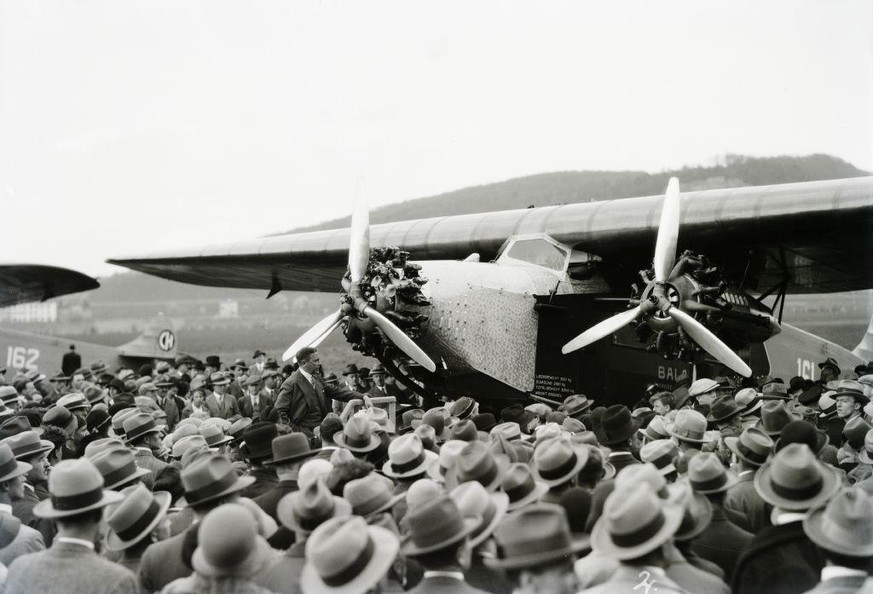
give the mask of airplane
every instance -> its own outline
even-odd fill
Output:
[[[353,348],[380,360],[400,381],[420,392],[475,396],[479,400],[509,401],[534,395],[559,400],[572,393],[585,393],[603,403],[634,403],[651,382],[669,390],[683,370],[694,376],[818,378],[818,363],[832,356],[843,369],[853,369],[872,353],[846,349],[781,322],[787,293],[830,293],[873,288],[873,177],[856,178],[680,193],[678,181],[671,180],[665,195],[413,220],[369,226],[365,202],[356,200],[350,228],[272,236],[192,250],[168,251],[110,259],[111,263],[171,280],[200,285],[267,290],[267,298],[282,290],[341,291],[339,309],[313,326],[287,349],[286,361],[302,346],[315,346],[340,327]]]
[[[136,369],[144,363],[156,360],[172,360],[177,356],[176,338],[172,322],[163,316],[159,316],[146,327],[143,333],[131,341],[119,347],[112,347],[64,338],[0,328],[0,366],[12,370],[25,370],[41,368],[45,370],[60,369],[62,358],[70,344],[74,344],[83,361],[104,361],[112,368],[124,366]],[[35,301],[45,301],[51,298],[99,288],[99,282],[84,274],[65,268],[34,264],[10,263],[0,265],[0,308]]]

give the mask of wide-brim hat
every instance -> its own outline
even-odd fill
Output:
[[[382,473],[386,476],[396,479],[402,479],[412,477],[420,474],[424,474],[428,469],[440,457],[436,453],[424,448],[418,462],[413,466],[402,471],[397,470],[390,460],[386,461],[382,467]]]
[[[318,573],[314,565],[308,562],[304,565],[300,578],[300,584],[305,594],[359,594],[370,590],[388,571],[398,554],[399,544],[397,537],[390,531],[381,527],[367,525],[367,529],[372,545],[366,563],[354,577],[337,585],[328,585]]]
[[[302,491],[297,491],[286,496],[282,499],[277,507],[276,513],[282,525],[296,532],[307,534],[311,533],[314,528],[306,525],[306,523],[297,512],[295,505],[298,499],[304,496]],[[350,503],[341,497],[331,495],[333,506],[332,510],[330,514],[318,520],[319,524],[336,517],[343,517],[352,515],[352,507]]]
[[[125,497],[114,491],[108,490],[92,493],[94,501],[92,503],[73,509],[58,509],[55,505],[55,501],[51,498],[43,500],[34,505],[33,510],[33,514],[40,518],[51,519],[56,519],[68,517],[81,514],[90,511],[100,509],[108,505],[120,502]]]
[[[571,465],[566,463],[559,466],[560,474],[554,476],[550,473],[545,476],[542,475],[543,470],[539,468],[535,461],[536,459],[536,451],[535,449],[534,461],[531,465],[532,473],[535,479],[540,481],[551,487],[563,484],[579,473],[588,461],[588,450],[584,444],[580,444],[567,440],[569,446],[575,456],[575,462]],[[551,442],[544,442],[545,445]]]
[[[765,463],[773,446],[767,449],[767,453],[764,453],[764,447],[761,447],[761,452],[756,452],[741,442],[742,436],[738,437],[729,436],[724,438],[725,443],[729,450],[746,463],[759,467]],[[759,432],[764,436],[769,437],[758,429],[753,429]],[[746,431],[754,430],[751,428]]]
[[[640,418],[635,418],[627,407],[620,405],[615,405],[608,408],[601,420],[601,424],[596,433],[599,443],[603,445],[612,445],[624,442],[631,438],[641,426],[642,422]]]
[[[550,487],[545,483],[537,479],[533,479],[533,489],[523,496],[514,501],[508,503],[507,510],[511,512],[538,501],[549,491]]]
[[[471,534],[468,543],[471,550],[489,538],[508,512],[509,496],[502,492],[495,492],[487,494],[493,503],[493,515],[489,518],[482,518],[478,527]]]
[[[873,556],[873,537],[871,539],[869,518],[866,518],[866,525],[858,526],[857,516],[853,519],[851,515],[836,514],[836,518],[828,517],[827,506],[822,505],[809,511],[803,521],[804,532],[811,541],[827,552],[832,552],[856,558]],[[859,495],[865,491],[856,488],[844,490],[831,501],[829,505],[838,505],[845,502],[848,498]]]
[[[158,507],[156,512],[150,521],[143,526],[135,526],[129,529],[133,533],[123,539],[117,532],[110,528],[107,532],[106,539],[106,548],[112,551],[118,551],[126,549],[140,540],[154,530],[161,522],[164,518],[172,502],[172,495],[164,491],[157,491],[153,493],[154,500]]]
[[[670,501],[683,506],[683,520],[674,536],[677,541],[689,541],[697,537],[708,527],[711,522],[713,514],[712,506],[706,496],[702,493],[693,491],[687,483],[679,482],[668,486]]]
[[[405,535],[401,541],[401,551],[404,555],[411,556],[422,555],[443,549],[460,541],[467,537],[476,530],[481,521],[479,517],[463,517],[463,528],[445,540],[426,546],[418,546],[412,539],[410,534]]]
[[[343,431],[339,431],[333,435],[333,440],[336,445],[354,452],[361,453],[366,453],[374,450],[378,448],[381,442],[381,440],[378,435],[371,431],[367,442],[360,445],[349,444]]]
[[[310,448],[308,439],[301,433],[290,433],[292,434],[283,435],[276,437],[271,445],[273,457],[263,462],[263,465],[267,466],[291,461],[300,460],[314,456],[320,453],[323,448],[313,449]]]
[[[482,458],[482,462],[487,462],[489,458],[494,462],[488,469],[483,466],[484,474],[475,475],[472,468],[468,472],[462,468],[460,457],[446,473],[445,480],[445,486],[448,491],[461,484],[470,480],[475,480],[484,486],[489,492],[497,490],[510,463],[509,458],[505,455],[493,453],[486,444],[484,447],[487,451]],[[480,441],[471,444],[485,444]]]
[[[257,477],[249,476],[238,476],[231,465],[229,460],[217,453],[212,453],[199,458],[187,466],[183,466],[182,479],[187,506],[197,505],[218,499],[243,490],[255,483]]]
[[[38,433],[31,429],[3,439],[2,442],[8,444],[11,448],[13,452],[13,456],[18,460],[31,457],[39,453],[44,453],[51,452],[55,446],[51,441],[40,439]]]
[[[0,469],[1,476],[0,477],[0,482],[4,482],[13,478],[27,474],[33,467],[29,464],[15,459],[11,454],[11,449],[10,451],[10,458]]]
[[[625,545],[615,543],[609,531],[603,516],[595,523],[591,536],[591,546],[598,553],[621,561],[638,558],[670,540],[678,530],[681,525],[684,514],[683,508],[677,505],[665,502],[662,508],[663,519],[656,531],[641,537],[640,542]]]
[[[202,546],[198,546],[195,550],[191,560],[192,565],[196,572],[204,576],[215,578],[231,576],[238,576],[247,577],[252,576],[262,568],[267,561],[273,557],[274,551],[263,537],[259,535],[255,539],[255,546],[251,548],[248,555],[233,566],[216,567],[210,564],[205,557]]]
[[[778,460],[774,457],[759,469],[754,478],[754,484],[757,492],[764,501],[774,506],[787,511],[804,511],[823,504],[840,488],[840,479],[838,474],[833,468],[817,459],[813,462],[820,470],[822,481],[821,487],[814,493],[804,498],[795,498],[787,496],[784,486],[775,488],[772,479],[773,464]],[[801,444],[790,444],[783,452],[795,445],[807,448]]]

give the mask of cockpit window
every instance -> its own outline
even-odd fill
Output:
[[[563,271],[565,267],[566,255],[565,251],[549,242],[544,239],[538,238],[533,239],[516,240],[507,253],[508,257],[558,271]]]

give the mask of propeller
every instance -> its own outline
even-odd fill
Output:
[[[330,314],[310,328],[289,347],[283,355],[283,360],[288,361],[302,348],[307,346],[314,347],[318,345],[337,328],[346,317],[355,316],[369,320],[398,348],[424,368],[434,373],[436,365],[428,355],[405,333],[384,315],[369,304],[362,296],[361,282],[366,274],[370,251],[369,215],[366,200],[359,193],[356,197],[351,223],[348,261],[349,279],[343,279],[343,285],[347,292],[345,301],[338,311]]]
[[[682,274],[682,268],[676,259],[680,214],[679,181],[674,177],[669,180],[662,208],[653,263],[654,277],[644,293],[645,299],[633,308],[615,315],[588,329],[563,346],[562,353],[567,354],[593,343],[615,332],[626,325],[641,318],[645,321],[662,325],[669,317],[683,331],[701,347],[732,370],[746,377],[751,377],[751,370],[735,353],[707,328],[671,301],[669,281]]]

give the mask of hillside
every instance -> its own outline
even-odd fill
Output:
[[[662,193],[670,176],[678,176],[683,190],[694,190],[784,183],[855,177],[869,174],[840,159],[826,155],[812,155],[800,157],[781,156],[764,158],[726,155],[718,165],[686,167],[677,170],[654,173],[639,171],[580,171],[545,173],[484,185],[465,188],[439,195],[414,199],[373,209],[370,213],[371,224],[422,218],[521,208],[652,195]],[[349,216],[310,226],[297,228],[293,232],[341,228],[349,225]]]

